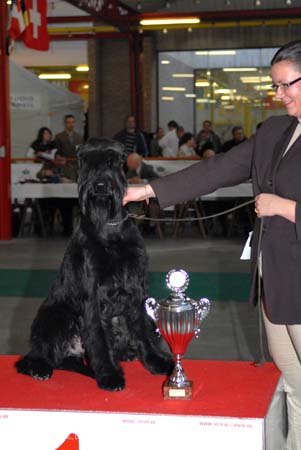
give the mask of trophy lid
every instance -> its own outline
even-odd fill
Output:
[[[172,269],[167,273],[166,278],[166,282],[167,286],[170,290],[176,294],[178,294],[184,292],[187,288],[189,284],[189,278],[188,274],[185,270],[181,269]]]

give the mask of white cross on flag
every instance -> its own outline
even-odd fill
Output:
[[[28,24],[25,29],[24,34],[24,42],[27,47],[38,50],[45,51],[49,50],[49,39],[47,25],[47,0],[25,0],[26,5],[26,9],[28,13]]]
[[[10,20],[9,35],[12,40],[16,40],[24,31],[26,27],[26,20],[25,3],[20,0],[13,0],[11,5],[10,16]]]

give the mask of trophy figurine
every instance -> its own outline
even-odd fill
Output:
[[[187,288],[189,283],[189,276],[183,269],[171,269],[166,276],[166,283],[171,292],[169,296],[161,300],[156,300],[150,297],[146,301],[146,308],[148,313],[156,322],[159,332],[168,344],[173,354],[175,361],[175,367],[173,372],[169,379],[163,384],[163,393],[164,399],[192,399],[192,381],[187,380],[181,361],[191,340],[194,336],[198,337],[200,330],[200,322],[208,315],[210,308],[210,303],[208,299],[204,298],[197,300],[193,300],[186,296],[184,292]]]

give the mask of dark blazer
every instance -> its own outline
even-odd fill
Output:
[[[260,249],[258,249],[259,233],[261,220],[257,218],[252,241],[251,268],[252,285],[251,283],[250,301],[256,305],[258,253],[262,251],[263,286],[268,317],[273,323],[284,324],[301,324],[301,136],[297,139],[286,155],[282,158],[283,153],[287,146],[298,123],[297,118],[285,115],[269,118],[264,122],[255,135],[226,153],[221,153],[211,158],[199,162],[180,172],[152,181],[151,184],[158,198],[160,205],[164,207],[203,195],[212,192],[221,187],[233,186],[252,178],[254,196],[260,193],[273,193],[282,197],[297,201],[295,224],[279,216],[267,217],[263,219],[263,232]]]
[[[83,144],[83,140],[82,136],[75,132],[74,133],[74,138],[72,144],[66,131],[63,131],[55,136],[55,142],[57,146],[59,152],[64,156],[68,158],[76,157],[76,149],[78,145]]]

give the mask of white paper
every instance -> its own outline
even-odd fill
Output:
[[[249,231],[249,235],[246,242],[241,255],[240,259],[243,260],[250,260],[251,258],[251,248],[250,243],[253,232],[252,230],[250,233]]]

